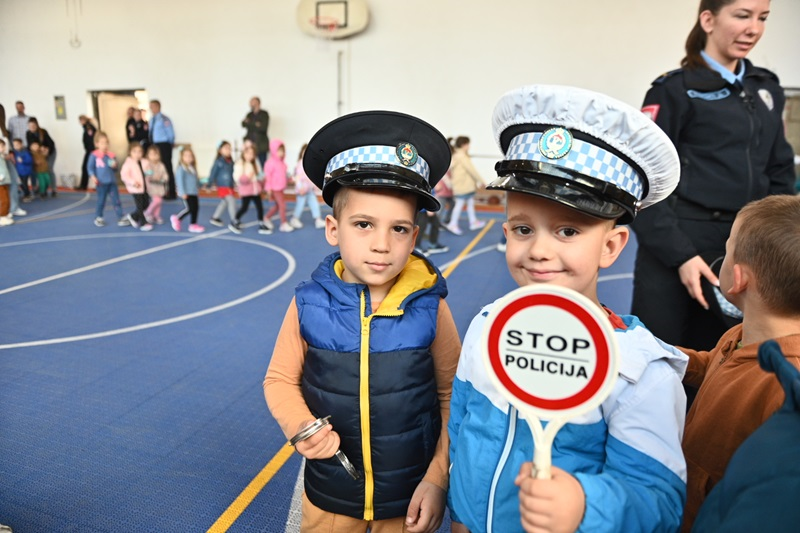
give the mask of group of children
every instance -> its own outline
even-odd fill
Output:
[[[307,203],[311,212],[315,228],[325,228],[317,198],[318,189],[305,174],[302,164],[304,146],[293,174],[297,199],[292,218],[288,220],[284,192],[288,184],[288,169],[284,161],[285,149],[282,141],[274,139],[271,143],[271,156],[262,169],[251,142],[245,142],[240,158],[233,160],[231,144],[225,140],[220,143],[205,188],[215,188],[220,201],[209,221],[213,226],[225,227],[222,217],[226,210],[230,220],[228,227],[233,233],[241,234],[243,227],[241,220],[248,210],[251,203],[256,207],[259,234],[271,234],[274,228],[270,218],[277,212],[281,221],[279,230],[287,233],[304,226],[300,218]],[[108,138],[104,131],[95,134],[95,149],[88,158],[87,169],[97,188],[97,204],[94,225],[105,226],[103,215],[106,200],[109,195],[120,226],[130,225],[143,231],[151,231],[154,224],[162,224],[161,209],[168,185],[167,172],[156,146],[150,146],[145,154],[141,145],[133,144],[120,170],[120,176],[135,204],[135,211],[123,216],[115,175],[117,165],[115,155],[109,151]],[[187,146],[180,150],[179,161],[175,171],[175,191],[184,203],[183,209],[169,218],[174,231],[181,231],[183,219],[189,216],[188,232],[201,233],[206,229],[198,223],[200,182],[193,150]],[[262,198],[264,193],[275,202],[269,211],[264,213]],[[237,190],[242,204],[237,211],[235,194]]]
[[[737,446],[779,407],[783,393],[778,381],[758,368],[754,356],[760,344],[775,337],[789,362],[798,367],[800,320],[800,197],[769,197],[745,207],[734,224],[720,276],[720,290],[745,314],[743,323],[729,331],[711,353],[676,348],[659,341],[635,316],[620,316],[602,305],[597,296],[598,270],[612,266],[630,239],[628,225],[640,210],[665,199],[676,188],[680,174],[679,155],[664,132],[637,109],[601,94],[575,88],[539,85],[519,88],[501,97],[492,117],[495,138],[504,155],[488,188],[506,193],[506,260],[510,275],[521,286],[556,285],[574,290],[601,308],[614,328],[620,351],[618,378],[608,398],[599,407],[567,423],[554,438],[551,479],[532,477],[533,440],[529,427],[493,385],[482,360],[482,330],[493,303],[478,312],[461,343],[446,301],[447,290],[442,273],[415,249],[417,213],[440,208],[432,190],[448,169],[451,154],[447,142],[435,128],[412,116],[382,111],[355,113],[326,124],[312,139],[302,163],[333,212],[325,221],[327,242],[337,248],[295,291],[277,338],[263,386],[269,409],[305,461],[301,532],[435,532],[448,506],[454,532],[689,531],[706,496],[720,480]],[[683,379],[701,387],[687,419]],[[725,516],[725,509],[715,505],[715,516]],[[320,430],[301,432],[316,422]]]
[[[161,211],[162,202],[165,195],[168,178],[166,167],[161,161],[159,149],[155,146],[150,146],[145,157],[143,147],[138,144],[132,145],[127,158],[120,169],[120,176],[128,191],[134,199],[135,211],[127,215],[123,213],[116,180],[117,161],[115,154],[109,151],[109,141],[105,132],[99,131],[94,136],[95,149],[90,155],[87,162],[87,171],[96,188],[97,200],[95,212],[94,224],[99,227],[107,225],[103,216],[107,198],[111,198],[111,203],[117,217],[119,226],[132,226],[143,231],[153,230],[153,224],[162,224]]]
[[[284,190],[288,187],[289,170],[285,162],[285,145],[280,139],[273,139],[270,143],[270,156],[262,168],[251,140],[245,141],[240,158],[234,162],[231,153],[231,145],[225,141],[221,143],[206,186],[216,188],[220,201],[209,223],[223,228],[222,214],[227,210],[230,221],[227,227],[234,233],[242,233],[242,217],[248,212],[251,202],[256,210],[259,234],[271,234],[275,228],[270,219],[277,213],[280,219],[279,232],[289,232],[304,227],[300,219],[307,202],[317,229],[325,227],[317,197],[318,189],[309,181],[302,167],[302,159],[306,145],[301,149],[299,159],[292,175],[295,183],[296,203],[292,218],[287,218],[287,203]],[[265,215],[262,200],[262,193],[275,203]],[[237,189],[241,200],[241,206],[237,211],[234,193]]]

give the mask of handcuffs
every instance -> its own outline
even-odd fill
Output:
[[[288,441],[293,448],[296,444],[309,438],[330,424],[329,420],[332,416],[327,416],[322,418],[318,418],[312,423],[302,429]],[[347,457],[341,450],[337,450],[334,455],[354,480],[360,479],[359,473]]]

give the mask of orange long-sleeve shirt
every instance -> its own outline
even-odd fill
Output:
[[[288,439],[298,432],[302,423],[315,418],[307,406],[301,391],[301,384],[307,344],[301,335],[296,303],[293,299],[287,311],[275,344],[272,357],[263,385],[268,407]],[[434,456],[423,479],[447,490],[449,482],[449,438],[447,432],[452,384],[461,348],[460,340],[449,307],[445,301],[441,299],[438,311],[436,337],[430,349],[432,354],[442,421],[441,433]]]

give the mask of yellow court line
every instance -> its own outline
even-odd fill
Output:
[[[209,529],[206,533],[225,533],[233,524],[266,485],[291,456],[295,449],[287,443],[248,485]],[[495,220],[490,220],[487,224],[455,259],[442,275],[447,278],[455,269],[463,259],[478,243],[494,224]]]
[[[491,219],[481,231],[453,261],[443,274],[443,277],[447,278],[455,269],[466,256],[478,243],[481,240],[494,224],[495,220]]]
[[[247,486],[225,511],[207,531],[207,533],[223,533],[227,531],[271,479],[291,456],[294,452],[294,448],[286,443],[273,458]]]

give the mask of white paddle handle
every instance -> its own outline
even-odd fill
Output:
[[[530,427],[534,443],[534,451],[532,476],[538,479],[548,479],[552,478],[551,472],[552,460],[552,447],[556,434],[568,420],[558,418],[548,421],[546,426],[543,430],[540,419],[530,411],[519,409]]]

